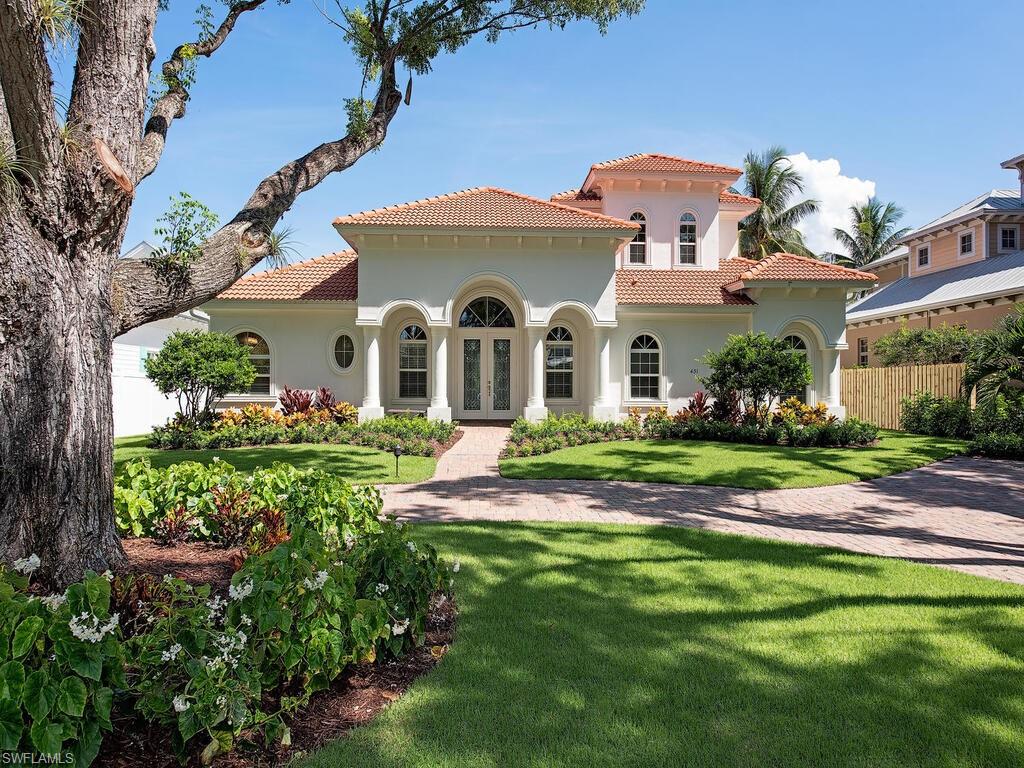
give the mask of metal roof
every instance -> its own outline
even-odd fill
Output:
[[[1020,190],[1007,190],[993,189],[907,234],[901,242],[907,242],[930,230],[988,213],[1003,211],[1018,212],[1024,212],[1024,201],[1021,196]]]
[[[1024,251],[1016,251],[930,274],[913,277],[903,277],[885,286],[852,305],[847,312],[847,322],[853,322],[943,306],[984,298],[1024,292]]]

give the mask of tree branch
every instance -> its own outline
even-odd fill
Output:
[[[154,172],[158,164],[166,143],[166,136],[173,120],[184,117],[189,94],[180,76],[188,65],[188,58],[199,56],[208,58],[217,51],[232,31],[239,16],[264,4],[265,0],[249,0],[234,5],[213,35],[206,39],[178,46],[162,67],[162,74],[168,89],[154,104],[151,115],[146,124],[141,146],[139,166],[135,179],[136,184]]]

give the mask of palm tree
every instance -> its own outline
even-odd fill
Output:
[[[760,154],[749,152],[744,160],[746,194],[761,199],[761,206],[740,223],[740,249],[743,256],[758,260],[776,252],[786,252],[815,257],[804,243],[802,235],[796,227],[800,220],[818,211],[818,201],[804,200],[790,205],[791,198],[803,191],[803,179],[787,159],[785,148],[774,146]]]
[[[1002,328],[980,335],[968,358],[964,378],[964,390],[969,393],[976,386],[978,405],[992,405],[1000,394],[1015,393],[1019,398],[1024,390],[1024,304],[1018,304],[1014,312],[1003,319]]]
[[[849,208],[852,226],[849,231],[837,227],[833,231],[834,237],[845,248],[846,254],[825,254],[835,263],[858,269],[866,267],[870,263],[887,255],[897,248],[900,240],[909,232],[911,228],[896,228],[905,211],[894,203],[883,203],[873,197],[861,205],[853,205]]]

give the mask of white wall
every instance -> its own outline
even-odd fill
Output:
[[[158,351],[171,333],[178,330],[205,330],[206,322],[180,315],[173,318],[152,322],[134,329],[116,338],[113,345],[112,371],[114,437],[142,434],[149,432],[153,426],[163,424],[177,412],[177,399],[164,397],[146,376],[143,363],[147,354]]]

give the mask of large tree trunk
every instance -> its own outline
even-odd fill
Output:
[[[76,246],[74,252],[62,252],[59,245],[44,241],[24,217],[10,211],[0,218],[0,472],[0,559],[8,561],[34,553],[42,559],[42,579],[58,587],[80,578],[86,570],[103,571],[126,563],[112,517],[112,391],[111,387],[112,315],[109,299],[112,264],[108,256]]]

